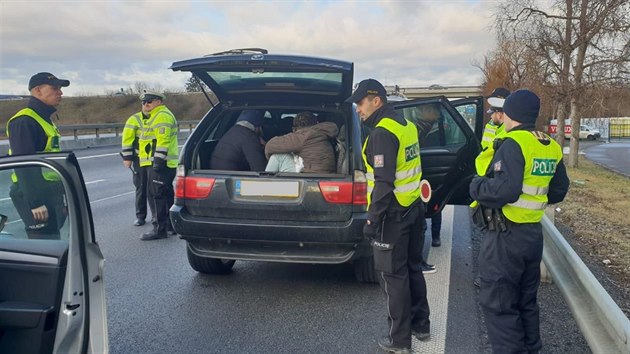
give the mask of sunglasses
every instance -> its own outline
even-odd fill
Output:
[[[155,100],[156,99],[151,99],[149,100],[142,100],[142,105],[149,104],[153,103]]]

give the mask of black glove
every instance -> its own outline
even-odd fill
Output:
[[[154,158],[154,160],[153,165],[152,165],[155,172],[160,172],[164,170],[165,168],[165,162],[163,159],[159,158]]]
[[[378,229],[377,224],[372,222],[368,225],[367,221],[363,228],[363,234],[366,239],[370,240],[375,239],[378,233]]]

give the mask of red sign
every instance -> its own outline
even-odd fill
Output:
[[[557,125],[555,124],[550,124],[548,127],[548,133],[552,134],[556,134],[557,130]],[[565,125],[564,129],[565,135],[570,135],[572,130],[571,129],[571,125]]]

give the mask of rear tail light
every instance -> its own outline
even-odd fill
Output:
[[[358,205],[367,205],[367,179],[363,171],[355,170],[354,173],[353,199],[353,204]]]
[[[323,181],[319,182],[319,187],[324,198],[327,202],[335,204],[350,204],[363,205],[367,204],[367,181],[363,172],[359,171],[355,171],[354,176],[354,182],[347,182]]]
[[[179,199],[203,199],[208,197],[211,192],[215,182],[215,178],[195,177],[178,176],[176,178],[175,197]]]

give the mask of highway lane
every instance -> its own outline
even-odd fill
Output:
[[[124,169],[115,147],[77,151],[91,203],[97,239],[106,258],[105,275],[111,353],[375,353],[377,339],[387,331],[385,301],[378,285],[357,284],[350,265],[304,265],[252,262],[236,262],[232,276],[211,276],[199,274],[190,268],[186,259],[185,242],[176,237],[148,242],[139,241],[139,234],[150,230],[150,226],[134,227],[133,189],[130,171]],[[449,353],[487,352],[476,296],[472,281],[474,275],[468,212],[465,207],[449,208],[444,211],[443,234],[443,247],[431,249],[428,260],[438,265],[438,273],[427,275],[433,338],[429,343],[414,342],[415,352]],[[543,326],[555,326],[552,320]]]
[[[323,266],[250,262],[237,262],[231,276],[217,277],[198,274],[189,267],[185,253],[185,243],[176,237],[144,243],[137,238],[141,233],[149,230],[151,226],[133,227],[133,198],[130,172],[123,167],[114,147],[77,152],[91,201],[97,238],[106,259],[105,279],[107,292],[111,353],[223,352],[257,352],[296,353],[317,351],[323,353],[362,353],[375,351],[376,339],[387,331],[384,299],[378,286],[357,283],[350,265]],[[433,294],[436,300],[446,301],[440,311],[433,309],[432,316],[436,332],[435,341],[444,351],[448,306],[448,287],[445,294]],[[454,306],[456,311],[466,307],[474,320],[478,318],[471,275],[471,265],[462,263],[461,267],[470,269],[455,272],[470,280],[461,286],[450,288],[452,292],[462,294],[462,286],[470,294],[462,300],[469,305]],[[479,346],[477,320],[464,322],[460,332],[468,333],[468,339],[459,338],[448,345],[459,349]],[[438,273],[427,276],[430,288],[447,282],[441,280],[449,274],[439,269]],[[453,214],[445,219],[445,227],[452,227]],[[436,262],[437,253],[433,252],[428,260]],[[415,343],[416,350],[422,350],[422,345]],[[444,254],[451,250],[443,247]]]

